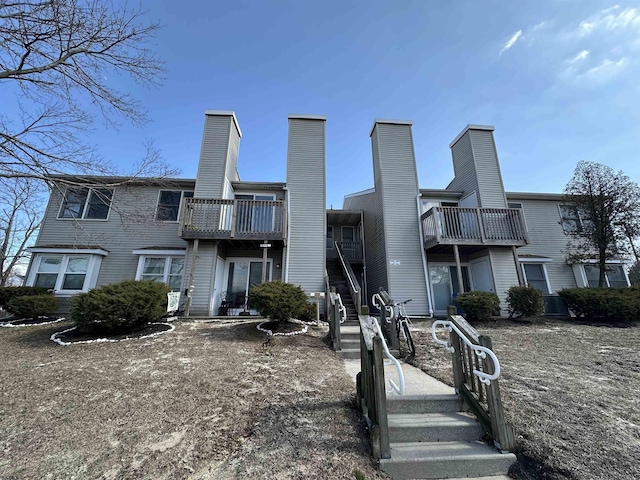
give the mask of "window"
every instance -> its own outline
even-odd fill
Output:
[[[545,295],[550,293],[549,288],[546,277],[546,270],[543,264],[527,263],[523,263],[522,265],[527,285],[528,285],[542,291]]]
[[[27,281],[28,285],[47,288],[62,293],[75,293],[87,290],[95,285],[96,276],[92,273],[97,273],[100,263],[98,255],[89,255],[37,254],[34,260],[34,272]]]
[[[156,220],[161,221],[177,221],[179,217],[179,214],[182,201],[185,198],[193,198],[194,191],[177,191],[161,190],[159,193],[158,203],[156,213]]]
[[[261,232],[269,232],[274,230],[274,206],[270,204],[274,199],[274,195],[246,194],[238,194],[234,196],[236,200],[248,200],[245,202],[238,202],[236,217],[236,231],[244,233]]]
[[[108,216],[113,194],[113,189],[68,188],[64,195],[58,218],[61,219],[83,219],[106,220]]]
[[[458,207],[459,205],[457,201],[441,201],[440,204],[441,207]]]
[[[335,248],[334,247],[333,230],[333,226],[328,224],[327,228],[326,239],[326,248],[329,249]]]
[[[618,288],[630,286],[629,284],[622,265],[606,265],[605,278],[605,287]],[[600,270],[598,265],[583,265],[588,287],[594,288],[599,286],[599,274]]]
[[[592,222],[586,212],[581,208],[571,205],[559,205],[561,221],[565,234],[579,234],[586,229],[592,228]]]
[[[509,202],[507,206],[511,209],[522,209],[522,203],[518,202]]]
[[[153,280],[165,283],[174,291],[180,291],[181,289],[184,267],[184,256],[141,256],[139,262],[137,280]]]
[[[354,249],[354,227],[350,226],[343,226],[341,229],[342,248],[347,249]]]

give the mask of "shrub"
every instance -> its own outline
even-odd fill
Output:
[[[559,290],[558,294],[566,301],[568,308],[574,312],[577,317],[589,320],[634,322],[640,320],[640,287],[635,286],[627,288],[576,288]]]
[[[301,314],[298,315],[297,319],[307,322],[312,322],[316,321],[316,303],[306,303],[303,310]]]
[[[477,291],[461,293],[457,298],[458,303],[467,316],[467,320],[486,320],[497,311],[499,310],[499,300],[496,294],[491,292]]]
[[[273,281],[257,285],[251,288],[249,292],[249,299],[251,303],[262,315],[267,317],[274,321],[287,321],[293,317],[299,318],[303,313],[307,304],[307,296],[301,287],[291,284],[278,281]]]
[[[9,310],[13,312],[18,318],[35,318],[42,315],[46,315],[51,313],[58,309],[59,305],[59,301],[54,295],[48,294],[41,295],[31,295],[15,297],[9,301]]]
[[[48,289],[41,287],[15,286],[13,287],[0,287],[0,306],[8,307],[9,302],[13,299],[17,297],[28,296],[40,295],[44,295],[48,293]]]
[[[518,316],[531,317],[539,316],[543,314],[545,305],[544,304],[543,292],[540,290],[530,286],[513,286],[508,290],[507,301],[509,305],[509,313],[512,318],[514,314]]]
[[[142,328],[149,322],[157,320],[166,313],[168,286],[162,283],[151,280],[143,281],[128,280],[123,282],[103,286],[75,296],[72,301],[71,308],[71,315],[80,331],[89,332],[103,331],[109,333],[116,333],[127,332]]]

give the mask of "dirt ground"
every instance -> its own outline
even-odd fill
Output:
[[[48,340],[51,334],[69,327],[68,322],[45,326],[0,329],[0,479],[230,479],[237,478],[282,479],[354,479],[360,472],[367,479],[389,478],[377,471],[368,451],[365,429],[354,408],[355,388],[340,361],[322,341],[325,332],[311,328],[306,335],[270,338],[255,329],[256,321],[233,324],[177,321],[175,331],[152,338],[100,344],[60,346]]]
[[[640,479],[640,324],[630,328],[619,328],[581,324],[570,320],[536,319],[527,323],[503,320],[476,325],[479,332],[491,336],[496,353],[503,369],[500,385],[506,415],[513,425],[520,449],[518,462],[512,474],[519,479]],[[450,355],[431,340],[430,322],[415,324],[417,349],[416,364],[429,374],[452,385]]]

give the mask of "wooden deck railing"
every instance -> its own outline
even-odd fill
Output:
[[[370,320],[376,321],[372,317],[360,316],[360,339],[361,371],[357,374],[356,383],[358,404],[368,424],[371,440],[373,457],[377,459],[384,458],[391,458],[388,421],[386,403],[386,392],[383,355],[384,349],[381,338],[373,327]]]
[[[286,213],[285,203],[281,201],[264,200],[218,199],[186,198],[183,203],[180,221],[179,235],[183,238],[213,238],[264,239],[283,239],[286,235]]]
[[[462,316],[456,315],[451,310],[448,320],[457,330],[452,329],[449,334],[449,348],[453,350],[452,355],[454,383],[454,387],[464,401],[475,415],[486,432],[492,437],[497,448],[503,451],[515,451],[515,439],[512,427],[505,420],[502,405],[498,379],[486,380],[496,374],[496,366],[490,355],[480,356],[468,343],[492,350],[492,342],[490,337],[478,333]],[[435,339],[435,325],[433,333]]]
[[[521,210],[517,209],[485,208],[437,207],[433,207],[421,216],[425,248],[430,248],[436,245],[444,244],[473,245],[493,245],[524,246],[529,242]]]

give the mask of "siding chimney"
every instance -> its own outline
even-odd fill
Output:
[[[461,206],[492,208],[507,208],[507,203],[493,134],[494,126],[468,125],[463,130],[450,144],[452,155],[455,178],[446,189],[463,192]],[[466,203],[464,199],[470,199]]]
[[[325,262],[326,214],[325,135],[326,117],[307,115],[288,115],[289,122],[286,185],[288,189],[289,201],[288,264],[288,282],[302,287],[307,293],[324,291]]]
[[[230,182],[239,180],[237,169],[237,164],[241,132],[234,112],[228,111],[206,110],[205,115],[205,122],[194,197],[201,198],[233,198]]]

